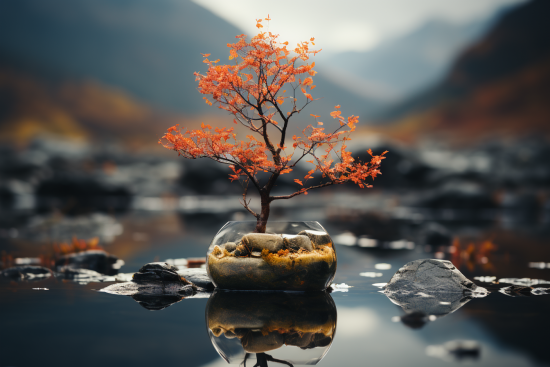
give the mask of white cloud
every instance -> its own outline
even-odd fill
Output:
[[[276,2],[252,0],[192,0],[196,3],[208,9],[217,15],[243,30],[248,35],[257,34],[255,18],[271,16],[270,31],[281,35],[281,41],[288,40],[292,45],[315,36],[317,45],[327,53],[333,53],[350,50],[367,50],[389,38],[408,31],[431,19],[440,19],[456,22],[463,22],[491,15],[495,10],[505,5],[518,4],[526,0],[469,0],[453,1],[431,0],[341,0],[337,1],[331,0],[308,1],[304,0],[280,0]]]

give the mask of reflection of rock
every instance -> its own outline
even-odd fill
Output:
[[[108,254],[108,253],[102,250],[88,250],[80,252],[66,255],[56,261],[55,265],[58,267],[63,266],[67,266],[77,268],[93,270],[103,274],[111,275],[115,275],[124,263],[123,261],[118,259],[116,256]]]
[[[442,345],[434,345],[426,347],[426,353],[428,356],[440,358],[446,361],[453,362],[459,362],[465,360],[476,360],[480,358],[481,346],[476,341],[460,340],[456,340],[454,341],[450,341]]]
[[[310,364],[314,364],[321,360],[328,347],[332,342],[336,327],[336,308],[329,294],[325,292],[303,293],[281,293],[216,291],[210,298],[207,305],[207,325],[212,342],[222,357],[231,363],[240,362],[247,353],[257,353],[257,358],[278,358],[285,361],[300,360],[300,356],[306,354],[305,360]],[[306,352],[318,348],[315,358]],[[298,347],[299,349],[280,348],[284,345]],[[269,351],[271,355],[259,356]],[[235,349],[240,349],[241,353],[236,353]]]
[[[175,296],[165,295],[161,297],[138,293],[133,295],[132,294],[132,298],[141,306],[149,310],[154,311],[158,311],[168,307],[175,303],[180,301],[184,298],[181,296]]]
[[[18,266],[9,268],[4,270],[0,272],[0,278],[11,280],[35,280],[47,278],[51,277],[53,274],[51,270],[44,267],[38,266],[31,266],[25,265],[23,266]]]
[[[488,294],[486,289],[477,286],[469,280],[448,261],[442,260],[416,260],[408,263],[398,270],[386,286],[384,293],[393,303],[403,308],[406,314],[400,318],[404,324],[412,328],[420,328],[427,322],[454,312],[474,297],[482,297]]]

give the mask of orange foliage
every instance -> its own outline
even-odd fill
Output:
[[[211,98],[204,97],[207,104],[216,104],[218,108],[228,111],[234,116],[233,122],[240,124],[252,132],[244,141],[238,140],[233,128],[213,128],[203,124],[199,130],[180,130],[178,125],[171,127],[161,141],[165,148],[174,150],[188,159],[207,158],[229,165],[233,172],[230,176],[231,180],[242,180],[247,188],[250,181],[262,195],[262,207],[277,199],[287,199],[316,188],[350,181],[362,187],[371,187],[365,180],[376,177],[380,173],[379,167],[386,151],[379,156],[371,154],[371,161],[363,163],[353,159],[345,144],[358,121],[358,116],[342,117],[340,111],[334,111],[330,115],[340,123],[334,131],[328,133],[321,127],[306,126],[301,137],[293,136],[291,146],[287,146],[287,128],[292,116],[299,113],[314,99],[310,92],[314,88],[313,81],[315,63],[308,60],[321,50],[309,49],[315,39],[298,43],[293,50],[287,49],[288,42],[280,42],[277,35],[270,32],[260,32],[248,42],[245,35],[237,35],[237,43],[228,43],[229,60],[234,60],[234,64],[220,65],[207,59],[208,54],[203,54],[203,62],[209,65],[206,74],[195,72],[199,92]],[[304,187],[290,195],[280,196],[268,196],[275,182],[280,175],[292,172],[296,165],[307,155],[313,168],[303,180],[308,180],[314,172],[319,172],[326,182],[313,186]],[[266,184],[262,187],[257,174],[263,172],[271,175]],[[320,116],[311,114],[318,126],[324,124],[317,120]],[[258,218],[261,217],[248,208],[245,197],[244,206]],[[306,98],[300,104],[298,90]],[[257,28],[263,28],[261,19],[257,19]],[[296,179],[297,184],[303,186],[303,181]],[[268,133],[268,128],[279,133]],[[308,75],[302,80],[299,76]]]
[[[71,243],[66,243],[54,244],[53,248],[56,255],[63,255],[67,254],[80,252],[88,250],[98,250],[103,248],[99,244],[99,238],[95,237],[87,241],[73,237],[73,238]]]

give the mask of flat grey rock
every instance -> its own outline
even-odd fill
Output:
[[[133,296],[137,294],[151,296],[175,295],[184,296],[190,296],[194,294],[193,286],[177,282],[126,282],[124,283],[118,283],[110,285],[100,290],[100,292],[119,295]]]

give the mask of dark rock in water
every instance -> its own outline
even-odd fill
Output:
[[[422,259],[409,262],[397,271],[387,284],[385,288],[386,293],[414,293],[426,291],[444,293],[454,293],[471,295],[476,296],[484,296],[487,292],[486,288],[479,287],[465,277],[450,261],[433,259]]]
[[[80,268],[92,270],[108,275],[114,275],[118,273],[118,270],[123,262],[113,255],[111,255],[102,250],[89,250],[85,251],[66,255],[56,261],[55,265],[58,267],[65,266],[69,266],[75,268]]]
[[[386,286],[384,293],[393,303],[402,307],[407,314],[400,319],[404,324],[412,328],[420,328],[426,323],[455,311],[473,298],[486,296],[488,292],[485,288],[479,287],[469,280],[449,261],[425,259],[410,262],[397,271]]]
[[[137,294],[152,296],[158,296],[173,295],[185,297],[191,296],[195,293],[192,285],[179,282],[171,282],[173,281],[161,282],[156,281],[154,282],[139,282],[141,283],[134,282],[116,283],[102,289],[99,291],[101,292],[120,295],[133,296]]]
[[[147,264],[140,268],[139,272],[134,274],[133,279],[135,281],[142,282],[161,281],[165,281],[182,282],[181,276],[176,272],[178,272],[178,268],[165,262],[156,262]]]
[[[144,265],[139,271],[132,276],[132,281],[128,282],[113,284],[99,291],[102,292],[119,295],[131,296],[142,306],[150,310],[161,310],[179,301],[185,297],[190,297],[196,294],[197,286],[184,278],[178,274],[178,268],[165,262],[157,262]],[[186,269],[186,275],[193,278],[205,288],[211,283],[204,269]],[[207,292],[201,292],[200,297],[209,296]]]
[[[197,286],[209,290],[214,289],[214,285],[209,277],[205,268],[188,268],[186,269],[178,270],[178,274]]]
[[[47,278],[51,277],[54,273],[49,269],[44,267],[38,266],[34,266],[25,265],[21,266],[18,266],[6,269],[0,272],[0,277],[9,280],[35,280]]]
[[[141,306],[151,311],[157,311],[162,310],[180,301],[184,298],[180,296],[169,296],[171,295],[163,296],[154,296],[142,294],[132,294],[132,298]]]

